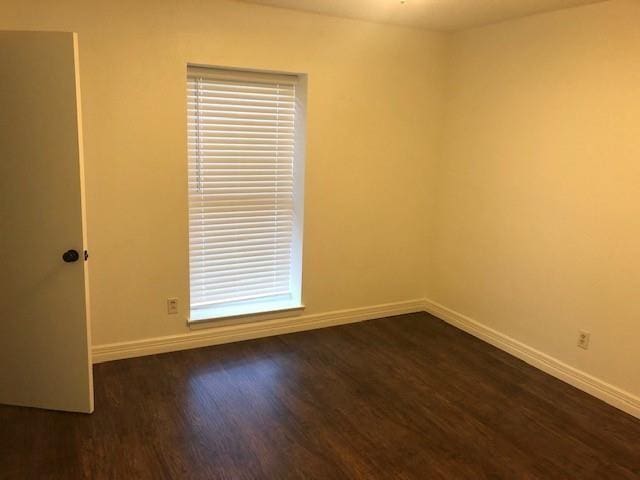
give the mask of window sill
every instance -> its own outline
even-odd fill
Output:
[[[232,314],[214,314],[205,310],[196,313],[192,313],[186,323],[190,329],[208,328],[234,324],[270,320],[278,318],[285,318],[299,315],[306,307],[302,304],[288,304],[290,305],[274,306],[271,308]]]

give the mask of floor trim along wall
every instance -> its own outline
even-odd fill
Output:
[[[420,299],[366,307],[335,311],[317,314],[312,314],[254,322],[210,327],[175,335],[93,346],[92,351],[93,363],[97,363],[114,360],[195,348],[276,335],[328,327],[391,316],[424,311],[424,300]]]
[[[567,383],[596,397],[615,407],[640,419],[640,398],[632,394],[566,364],[557,359],[484,325],[469,317],[430,300],[425,300],[424,310],[454,326],[484,341]]]
[[[195,348],[288,333],[334,326],[414,312],[425,311],[466,332],[516,357],[537,368],[598,398],[640,419],[640,398],[636,396],[564,363],[559,360],[486,326],[471,318],[430,300],[420,299],[323,313],[273,319],[264,321],[227,325],[215,326],[199,329],[182,334],[94,346],[91,351],[94,363]]]

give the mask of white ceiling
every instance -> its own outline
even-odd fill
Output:
[[[354,18],[379,22],[406,25],[444,31],[458,30],[538,13],[600,2],[606,0],[403,0],[342,0],[243,0],[248,2],[343,17]]]

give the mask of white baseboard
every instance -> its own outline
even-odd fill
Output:
[[[484,325],[469,317],[430,300],[425,300],[424,310],[454,326],[484,341],[567,383],[600,399],[611,405],[640,419],[640,397],[634,395],[562,362],[557,359]]]
[[[201,328],[182,334],[93,346],[92,351],[93,364],[114,360],[195,348],[277,335],[334,326],[414,312],[425,311],[470,334],[483,340],[541,370],[598,398],[640,419],[640,398],[632,394],[566,364],[557,359],[482,324],[471,318],[430,300],[421,299],[323,313],[273,319],[255,322]]]
[[[92,347],[92,358],[94,363],[195,348],[308,330],[328,327],[397,315],[424,311],[424,301],[420,299],[379,305],[370,307],[358,308],[292,317],[274,319],[256,322],[217,326],[213,325],[209,328],[202,328],[181,334],[131,341],[99,345]]]

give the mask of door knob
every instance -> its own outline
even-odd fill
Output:
[[[62,260],[63,258],[64,262],[69,263],[76,262],[80,257],[79,253],[75,250],[69,250],[62,255]]]

